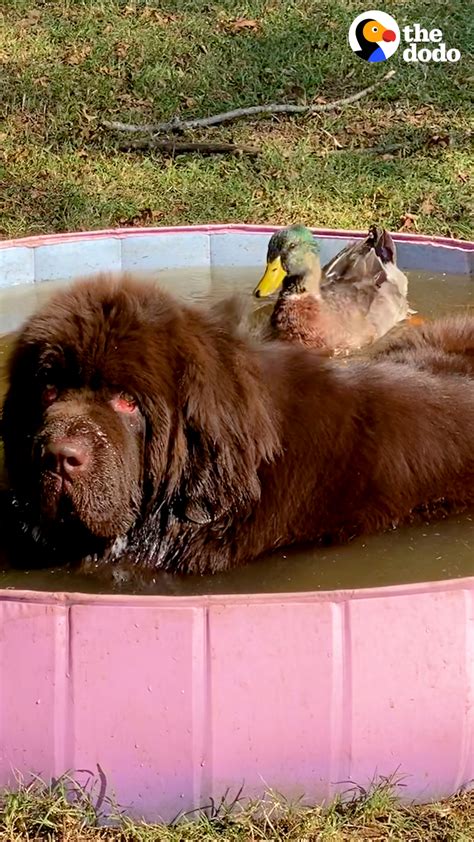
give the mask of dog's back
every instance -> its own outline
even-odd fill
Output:
[[[290,529],[298,533],[298,541],[321,537],[343,539],[368,531],[380,530],[408,520],[419,510],[428,515],[442,509],[461,508],[474,502],[474,381],[466,376],[444,372],[437,374],[385,360],[339,367],[331,361],[325,362],[306,352],[291,351],[280,358],[280,369],[274,368],[271,373],[275,380],[274,391],[284,419],[283,438],[284,456],[274,468],[265,469],[264,478],[272,484],[271,502],[281,515],[280,533]]]
[[[474,315],[462,314],[455,316],[447,316],[431,322],[426,322],[416,327],[408,326],[394,336],[389,335],[374,348],[371,355],[373,359],[388,358],[395,362],[407,363],[420,369],[424,369],[435,373],[474,374]]]

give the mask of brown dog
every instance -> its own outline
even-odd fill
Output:
[[[300,542],[341,540],[406,522],[419,512],[430,514],[460,508],[474,502],[474,381],[439,365],[436,374],[418,368],[415,358],[402,364],[388,360],[356,361],[344,367],[302,347],[253,343],[232,329],[221,311],[182,305],[152,284],[103,276],[60,292],[24,326],[10,363],[10,383],[2,415],[5,455],[16,515],[26,533],[44,550],[46,560],[91,556],[103,560],[128,557],[140,565],[176,571],[219,571],[247,561],[271,549]],[[444,345],[474,349],[474,318],[439,322],[440,354]]]
[[[474,334],[473,329],[474,317],[467,315],[458,316],[448,316],[433,322],[426,322],[416,327],[408,326],[393,335],[389,334],[372,348],[370,353],[372,359],[388,358],[393,361],[413,365],[420,369],[434,373],[454,373],[474,375]]]

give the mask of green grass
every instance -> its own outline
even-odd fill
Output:
[[[457,64],[410,66],[397,54],[384,66],[369,66],[353,55],[346,42],[349,24],[362,7],[354,0],[219,0],[148,0],[0,0],[0,51],[4,121],[0,125],[0,237],[129,224],[170,224],[230,221],[285,223],[297,219],[317,226],[364,228],[377,217],[393,230],[400,229],[407,213],[414,215],[413,230],[472,238],[472,154],[471,149],[473,68],[469,58],[471,7],[469,0],[448,4],[441,0],[402,0],[383,4],[401,26],[414,21],[442,28],[447,45],[459,48],[463,56]],[[258,158],[184,155],[172,159],[158,154],[121,152],[117,136],[101,127],[104,119],[145,122],[167,119],[178,113],[184,117],[203,116],[230,108],[273,101],[310,102],[322,96],[328,101],[360,90],[385,73],[388,67],[396,69],[396,77],[358,104],[311,118],[262,119],[209,130],[205,137],[259,146]],[[232,32],[233,20],[242,17],[256,22],[253,29]],[[360,152],[364,147],[382,148],[380,153]]]
[[[394,793],[394,782],[383,781],[367,792],[356,790],[343,801],[338,799],[326,807],[304,807],[300,804],[291,804],[271,793],[261,801],[247,804],[222,802],[192,817],[181,817],[169,826],[134,822],[118,813],[104,825],[101,812],[96,806],[97,796],[93,785],[81,789],[66,776],[49,786],[37,780],[29,784],[20,784],[17,792],[4,792],[0,799],[0,842],[36,842],[40,840],[63,842],[176,842],[210,842],[217,839],[233,842],[327,842],[361,842],[365,840],[399,840],[405,842],[471,842],[474,837],[474,791],[461,793],[447,800],[425,805],[402,805]]]

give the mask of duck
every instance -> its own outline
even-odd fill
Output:
[[[371,63],[374,63],[386,60],[387,56],[380,45],[381,41],[387,43],[396,41],[396,33],[392,30],[385,27],[377,20],[369,18],[365,18],[357,24],[355,35],[360,48],[355,54]]]
[[[321,269],[319,247],[310,230],[303,225],[295,224],[274,233],[268,244],[266,271],[252,293],[257,298],[267,297],[282,287],[271,315],[266,338],[286,340],[318,349],[329,354],[347,354],[370,345],[415,312],[408,306],[408,279],[396,264],[396,248],[390,235],[386,230],[372,225],[365,240],[349,244]]]

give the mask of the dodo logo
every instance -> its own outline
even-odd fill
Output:
[[[400,30],[395,20],[387,13],[375,10],[371,10],[360,14],[351,25],[348,38],[350,46],[354,53],[364,60],[372,63],[384,61],[395,53],[400,42]]]

